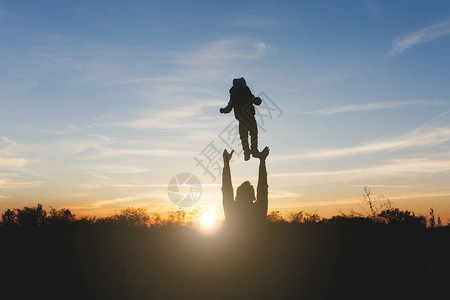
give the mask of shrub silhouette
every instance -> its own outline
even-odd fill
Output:
[[[392,205],[391,201],[383,195],[381,195],[374,197],[369,187],[365,186],[363,189],[363,197],[361,200],[367,208],[361,206],[364,212],[365,213],[354,212],[356,211],[352,210],[352,215],[372,218],[374,220],[378,220],[378,216],[380,211],[391,209]]]
[[[41,204],[38,204],[36,208],[25,207],[22,209],[16,209],[16,220],[18,225],[22,227],[30,227],[39,226],[45,223],[47,215],[47,213],[43,208]]]
[[[392,209],[383,210],[377,215],[377,219],[385,222],[391,225],[404,224],[412,225],[415,224],[419,225],[426,226],[426,218],[423,216],[415,216],[414,212],[406,211],[402,211],[397,208],[390,208]]]
[[[304,216],[304,215],[303,211],[300,211],[296,213],[290,213],[289,216],[289,221],[293,223],[302,223]]]
[[[303,219],[303,222],[306,223],[316,223],[320,221],[320,216],[316,213],[306,213]]]
[[[294,223],[317,223],[321,220],[320,216],[316,213],[305,213],[302,211],[300,211],[296,213],[290,213],[288,218],[289,222]]]
[[[75,222],[75,215],[68,209],[63,208],[58,210],[57,210],[52,207],[51,208],[46,219],[46,223],[51,224],[64,224],[71,223]]]
[[[15,210],[7,209],[2,215],[2,225],[5,226],[16,226],[17,224],[17,215]]]
[[[120,212],[113,215],[112,217],[113,221],[117,223],[117,224],[134,227],[139,227],[148,226],[150,221],[150,217],[148,214],[146,209],[129,207],[124,209],[120,210]]]
[[[267,214],[266,218],[266,222],[273,223],[281,223],[285,222],[285,221],[280,211],[276,210],[278,211],[271,211]]]

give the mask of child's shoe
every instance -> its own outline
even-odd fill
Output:
[[[256,148],[252,148],[252,155],[254,158],[258,158],[260,154],[259,150]]]
[[[250,159],[250,155],[251,153],[250,149],[246,149],[245,151],[244,149],[244,160],[247,161]]]

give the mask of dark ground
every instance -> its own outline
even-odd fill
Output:
[[[224,228],[216,234],[207,236],[194,229],[170,225],[136,228],[107,224],[74,223],[24,228],[0,226],[0,299],[7,299],[204,299],[450,299],[450,227],[428,229],[419,225],[392,225],[378,224],[362,219],[343,219],[311,224],[268,224],[258,231],[246,232]]]

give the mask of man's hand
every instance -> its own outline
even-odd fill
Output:
[[[225,149],[223,153],[223,157],[224,163],[229,163],[229,162],[231,159],[234,152],[234,150],[232,150],[229,154],[228,151]]]
[[[269,147],[266,146],[259,154],[259,159],[261,160],[265,160],[269,154],[269,149],[270,151]]]

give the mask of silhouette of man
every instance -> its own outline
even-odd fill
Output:
[[[255,110],[254,105],[260,105],[262,101],[261,98],[254,96],[247,85],[245,79],[242,77],[233,80],[233,86],[229,89],[230,99],[227,106],[224,108],[220,108],[220,113],[229,113],[233,108],[235,116],[239,123],[239,132],[244,152],[244,158],[246,161],[250,159],[250,153],[255,157],[259,156],[258,145],[258,136],[257,125],[255,117]],[[251,138],[251,151],[248,142],[248,138],[249,134]]]
[[[247,227],[264,223],[266,218],[268,206],[268,193],[267,174],[265,161],[269,153],[269,148],[265,147],[259,154],[260,163],[259,168],[259,173],[256,202],[255,201],[255,192],[253,187],[249,181],[245,181],[237,188],[235,200],[234,196],[229,163],[234,150],[230,153],[225,149],[223,153],[224,166],[222,176],[223,207],[227,223],[232,224],[239,224]]]

